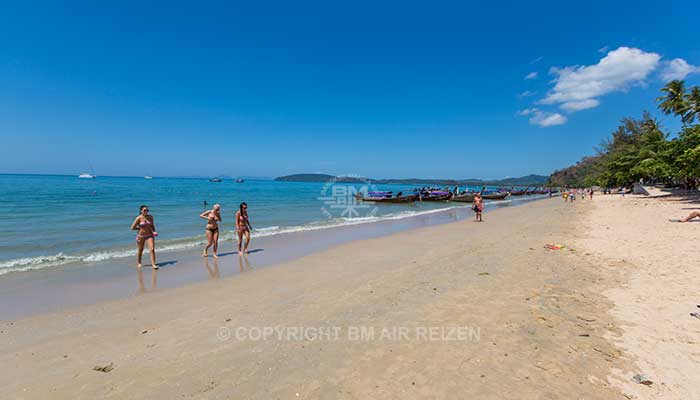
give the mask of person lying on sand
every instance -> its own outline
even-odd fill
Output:
[[[688,222],[691,220],[693,220],[695,218],[700,218],[700,212],[696,211],[690,213],[687,217],[679,219],[669,219],[669,221],[674,222],[682,222],[680,223]]]

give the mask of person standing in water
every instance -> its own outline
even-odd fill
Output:
[[[474,198],[472,208],[475,213],[475,222],[483,222],[482,215],[484,205],[481,193],[477,193]]]
[[[207,239],[207,244],[203,252],[203,257],[208,257],[208,249],[213,246],[213,257],[218,259],[218,247],[219,231],[218,222],[222,221],[220,211],[220,204],[215,204],[212,210],[208,210],[200,214],[200,218],[207,220],[207,223],[205,231]]]
[[[137,216],[132,224],[131,229],[138,231],[136,238],[137,248],[137,264],[138,268],[142,268],[142,255],[145,245],[148,244],[150,255],[151,264],[153,269],[158,269],[156,262],[155,244],[154,239],[157,235],[156,228],[154,224],[154,217],[150,215],[148,206],[142,205],[140,208],[140,215]]]
[[[236,229],[238,236],[238,246],[239,254],[248,253],[248,249],[250,241],[250,232],[252,229],[249,219],[247,211],[247,205],[244,201],[239,205],[239,210],[236,214],[235,221]],[[242,247],[244,237],[246,241],[244,247]]]

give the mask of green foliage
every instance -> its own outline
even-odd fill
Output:
[[[665,94],[657,99],[661,111],[667,114],[673,114],[681,118],[684,127],[676,139],[668,140],[668,136],[650,114],[645,112],[641,119],[625,118],[607,140],[602,143],[595,157],[586,157],[575,165],[555,172],[550,177],[550,186],[601,186],[610,187],[630,184],[641,179],[671,182],[680,179],[697,179],[700,175],[700,124],[691,125],[696,121],[700,122],[700,87],[694,87],[687,92],[683,81],[670,81],[661,91]]]

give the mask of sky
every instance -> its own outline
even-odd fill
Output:
[[[676,118],[660,114],[654,100],[667,79],[684,78],[689,86],[700,82],[700,1],[669,2],[643,1],[535,2],[437,1],[271,2],[117,2],[103,6],[93,2],[5,2],[0,21],[0,173],[40,173],[77,174],[93,168],[97,175],[140,176],[273,176],[314,172],[361,175],[376,178],[498,178],[549,173],[578,161],[609,135],[622,117],[637,117],[649,109],[671,134],[680,128]]]

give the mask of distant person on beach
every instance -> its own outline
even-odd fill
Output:
[[[138,231],[136,238],[137,248],[137,264],[138,268],[142,268],[142,255],[145,244],[148,244],[150,255],[151,264],[153,269],[158,269],[156,262],[155,244],[154,239],[158,234],[157,234],[153,216],[149,214],[149,207],[143,204],[140,208],[140,215],[136,217],[130,229]]]
[[[235,220],[236,230],[238,234],[238,239],[239,241],[238,246],[239,254],[248,253],[248,249],[250,242],[250,232],[252,229],[249,219],[247,211],[247,205],[244,201],[240,205],[239,210],[236,214]],[[242,248],[244,237],[246,241],[244,247]]]
[[[200,216],[200,218],[207,220],[207,223],[205,231],[207,239],[207,244],[203,252],[203,257],[208,257],[208,249],[213,246],[213,257],[218,259],[218,249],[219,229],[218,224],[221,220],[220,208],[221,208],[219,204],[215,204],[211,210],[204,211]]]
[[[475,213],[475,222],[483,222],[482,215],[484,205],[482,197],[480,193],[477,193],[474,198],[472,208]]]

